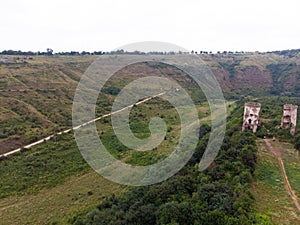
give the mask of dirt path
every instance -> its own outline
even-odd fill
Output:
[[[264,139],[266,145],[271,152],[277,157],[278,163],[280,167],[280,172],[282,176],[284,183],[285,188],[287,192],[291,198],[294,204],[300,213],[300,207],[299,200],[295,192],[292,188],[288,179],[283,161],[281,157],[282,154],[280,150],[276,149],[274,149],[270,142],[270,139]]]

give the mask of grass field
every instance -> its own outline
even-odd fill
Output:
[[[1,161],[0,164],[0,196],[1,198],[13,195],[20,195],[32,193],[36,193],[43,188],[50,188],[65,181],[69,176],[86,173],[89,169],[89,167],[85,162],[77,148],[75,140],[72,134],[57,135],[51,140],[34,147],[30,150],[22,151]]]
[[[37,57],[25,63],[9,64],[0,64],[0,99],[1,103],[0,110],[0,154],[17,148],[29,143],[33,142],[57,131],[69,128],[72,124],[71,120],[73,97],[80,78],[84,72],[96,57],[89,56],[85,57]],[[113,75],[103,88],[100,94],[97,102],[96,113],[97,116],[105,114],[111,110],[111,106],[115,96],[125,85],[138,78],[147,76],[168,77],[175,80],[189,93],[196,104],[202,103],[205,99],[203,93],[189,77],[181,71],[173,67],[158,64],[148,63],[139,63],[125,68]]]
[[[293,144],[282,142],[275,142],[274,146],[281,150],[283,155],[282,156],[284,163],[287,175],[289,179],[291,185],[299,198],[300,196],[300,158],[299,151],[295,151]]]
[[[0,191],[1,195],[0,202],[0,210],[1,224],[45,224],[57,221],[63,222],[65,220],[75,212],[84,210],[97,203],[110,194],[119,192],[124,188],[103,178],[90,169],[88,165],[83,159],[76,145],[75,139],[72,134],[56,135],[52,140],[41,144],[30,149],[4,159],[0,163]]]
[[[67,220],[77,213],[85,211],[98,204],[107,196],[124,190],[124,187],[115,184],[108,181],[91,171],[89,167],[82,158],[77,148],[72,134],[65,134],[56,136],[49,141],[13,156],[0,162],[1,178],[0,192],[2,196],[0,200],[0,215],[4,224],[65,224]],[[132,110],[131,117],[131,127],[136,136],[145,137],[149,134],[147,125],[150,117],[158,114],[165,119],[169,128],[167,135],[167,139],[157,150],[145,153],[133,152],[123,151],[116,146],[113,140],[114,136],[107,120],[103,119],[98,124],[100,136],[115,155],[128,163],[140,165],[152,163],[168,155],[172,149],[171,140],[176,141],[178,136],[179,122],[175,112],[167,103],[163,102],[157,110],[154,106],[158,104],[156,99],[154,102],[140,105]],[[203,103],[196,106],[202,121],[209,123],[209,108],[207,103]]]
[[[89,166],[83,159],[76,145],[75,139],[72,134],[64,134],[62,135],[57,135],[49,141],[41,144],[30,149],[9,157],[0,161],[0,215],[4,224],[42,224],[55,222],[64,224],[72,215],[90,208],[100,203],[103,198],[113,193],[118,193],[124,189],[122,186],[109,182],[91,170]],[[156,110],[157,99],[150,103],[144,103],[133,109],[131,114],[132,132],[144,137],[149,135],[149,130],[147,125],[150,117],[159,113],[165,119],[169,129],[166,140],[158,148],[153,151],[146,152],[128,151],[121,144],[114,141],[115,136],[111,127],[109,120],[105,119],[100,120],[97,124],[101,139],[108,149],[118,158],[122,159],[127,163],[139,165],[143,165],[153,163],[167,156],[172,150],[175,144],[179,134],[179,119],[174,113],[174,109],[165,102]],[[202,104],[197,106],[199,114],[203,116],[208,114],[209,108],[207,104]],[[207,117],[201,117],[205,120]],[[149,108],[153,108],[152,112]]]
[[[105,179],[91,170],[84,174],[71,176],[64,182],[59,184],[54,187],[42,189],[42,190],[34,194],[28,194],[20,196],[14,195],[6,198],[0,199],[0,212],[1,224],[65,224],[72,215],[82,211],[84,211],[98,204],[106,197],[114,193],[118,193],[125,188]]]
[[[258,161],[255,172],[257,180],[252,184],[251,190],[256,200],[255,203],[255,210],[259,213],[268,215],[275,224],[293,224],[295,225],[300,223],[300,219],[299,214],[292,201],[286,191],[284,187],[283,180],[280,173],[280,169],[276,157],[267,149],[263,140],[259,139],[257,143],[259,149],[258,156]],[[278,143],[273,146],[280,147],[280,149],[283,153],[283,158],[287,172],[288,170],[287,164],[291,163],[290,158],[287,154],[291,149],[289,144],[282,144],[278,142]],[[300,180],[295,179],[292,183],[293,177],[299,178],[300,170],[296,171],[291,176],[291,170],[289,170],[288,175],[293,189],[298,192],[296,183],[299,184]],[[298,158],[298,165],[300,161],[300,158]]]

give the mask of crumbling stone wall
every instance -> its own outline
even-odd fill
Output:
[[[290,131],[291,135],[295,135],[296,128],[297,116],[297,110],[298,106],[296,105],[289,104],[285,104],[283,107],[283,112],[281,124],[281,127],[285,129],[290,128],[292,129]]]
[[[249,103],[245,103],[244,110],[244,116],[243,120],[242,131],[249,129],[250,129],[255,133],[260,125],[260,119],[259,112],[260,114],[261,105],[260,103],[252,102],[247,102]]]

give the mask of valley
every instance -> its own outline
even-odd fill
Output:
[[[143,166],[158,162],[169,156],[176,145],[180,136],[180,119],[175,108],[159,95],[154,97],[145,96],[140,102],[130,106],[130,128],[135,136],[139,138],[150,137],[149,122],[152,117],[157,116],[165,120],[167,130],[164,141],[152,151],[140,151],[132,150],[122,144],[115,135],[110,116],[112,105],[117,95],[126,84],[138,78],[150,75],[174,79],[184,88],[194,101],[200,122],[198,145],[188,164],[174,176],[161,183],[145,187],[128,187],[108,181],[93,171],[83,158],[77,146],[72,129],[72,107],[75,90],[82,75],[97,56],[35,56],[30,59],[13,63],[0,63],[0,156],[0,215],[2,224],[86,224],[90,223],[107,224],[109,220],[114,224],[166,224],[191,224],[195,221],[201,221],[205,224],[298,224],[300,220],[297,204],[300,193],[300,156],[294,145],[299,135],[299,122],[295,137],[290,136],[288,131],[279,128],[282,112],[282,105],[288,103],[300,105],[299,83],[300,79],[300,51],[289,51],[285,52],[253,53],[227,53],[199,55],[214,73],[222,88],[227,104],[227,124],[225,137],[218,156],[207,170],[200,173],[197,166],[203,154],[209,137],[211,126],[210,108],[204,94],[195,83],[181,70],[163,64],[148,62],[131,65],[117,72],[104,87],[98,98],[95,110],[97,132],[104,145],[115,158],[132,165]],[[261,119],[262,125],[255,135],[248,131],[241,132],[244,102],[255,101],[262,103]],[[42,140],[28,149],[23,147]],[[4,155],[15,149],[19,149],[14,154]],[[12,59],[16,56],[5,56]]]

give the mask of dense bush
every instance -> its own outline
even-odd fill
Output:
[[[300,150],[300,134],[298,133],[299,134],[295,135],[294,141],[294,145],[295,149]]]

